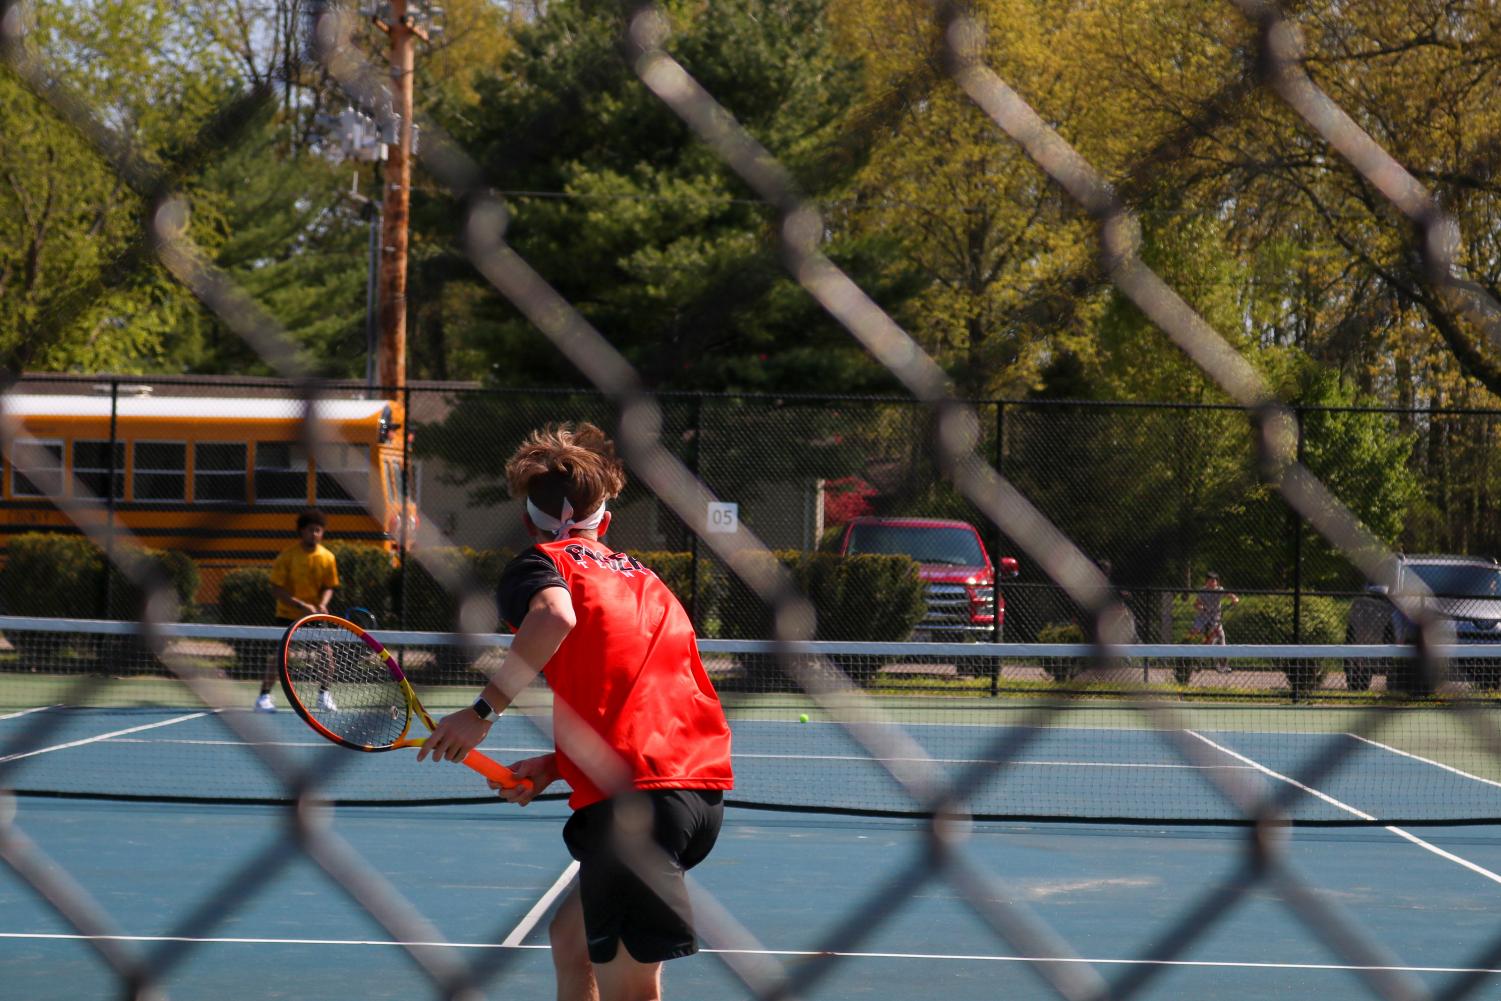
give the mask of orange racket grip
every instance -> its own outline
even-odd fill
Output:
[[[509,789],[520,786],[530,789],[533,783],[528,779],[520,779],[508,768],[476,750],[471,750],[463,760],[463,764],[503,787]]]

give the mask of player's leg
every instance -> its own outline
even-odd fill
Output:
[[[1214,623],[1206,641],[1213,645],[1223,646],[1227,645],[1226,635],[1222,621]],[[1215,666],[1220,673],[1230,673],[1230,668],[1228,660],[1217,660]]]
[[[572,856],[580,862],[576,915],[560,911],[558,963],[568,962],[567,976],[573,976],[580,948],[587,954],[600,1001],[647,1001],[661,997],[661,963],[697,952],[684,872],[705,858],[717,837],[723,813],[722,794],[679,790],[658,790],[598,803],[576,812],[565,826],[564,837]]]
[[[658,1001],[661,997],[661,962],[641,963],[636,961],[624,947],[617,949],[616,958],[608,962],[594,965],[594,975],[598,988],[597,997],[602,1001]]]
[[[266,662],[262,674],[259,693],[253,707],[257,712],[274,712],[276,708],[271,694],[279,667],[279,659],[277,653],[273,650]]]
[[[333,680],[336,672],[336,662],[333,646],[325,643],[322,648],[322,662],[319,679],[318,710],[326,712],[332,712],[337,710],[337,706],[332,697],[329,687]]]
[[[630,809],[650,808],[651,850],[636,856],[629,877],[620,887],[622,895],[629,902],[620,930],[621,946],[613,961],[601,963],[596,955],[595,969],[602,1001],[649,1001],[661,998],[662,963],[698,952],[691,905],[684,875],[708,856],[718,837],[723,817],[722,792],[666,789],[654,791],[620,807],[621,821],[628,829],[642,830],[644,817],[630,817]]]
[[[548,928],[556,979],[558,1001],[656,1001],[660,996],[660,963],[639,963],[616,941],[615,957],[611,961],[595,964],[590,959],[579,889],[576,884],[563,899]]]
[[[280,655],[274,643],[264,667],[260,685],[260,692],[254,704],[254,710],[262,712],[274,712],[276,708],[272,694],[280,668]],[[274,622],[278,628],[286,629],[295,621],[277,616]]]
[[[600,995],[588,953],[579,887],[576,882],[565,897],[549,924],[549,938],[556,979],[558,1001],[599,1001]]]

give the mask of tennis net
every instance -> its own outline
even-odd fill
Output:
[[[1088,647],[1067,645],[810,643],[789,648],[762,641],[702,640],[702,656],[730,715],[735,737],[736,803],[746,806],[886,815],[922,815],[947,810],[984,818],[1244,824],[1267,811],[1309,824],[1501,822],[1501,754],[1475,720],[1501,712],[1494,695],[1501,645],[1456,648],[1449,679],[1426,685],[1410,649],[1384,646],[1131,646],[1103,665]],[[256,714],[250,709],[282,636],[279,628],[183,624],[161,627],[154,649],[133,623],[0,617],[0,786],[18,793],[174,800],[284,802],[310,784],[323,797],[346,803],[425,803],[491,799],[488,789],[467,769],[418,765],[411,750],[363,756],[327,745],[288,710]],[[379,631],[435,716],[467,704],[503,657],[510,637]],[[551,697],[539,679],[493,729],[483,750],[504,762],[550,750]],[[857,684],[814,699],[787,676],[830,665]]]

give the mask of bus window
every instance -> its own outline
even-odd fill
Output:
[[[62,440],[17,439],[12,450],[11,481],[11,495],[18,497],[58,496],[62,493],[64,448]]]
[[[320,504],[340,505],[365,504],[369,494],[370,459],[368,446],[344,444],[330,444],[319,447],[316,458],[315,497]]]
[[[198,503],[245,503],[247,499],[247,445],[239,442],[197,442],[194,447],[194,500]]]
[[[257,442],[255,452],[255,489],[257,502],[272,503],[305,504],[307,496],[307,458],[300,444],[295,442]]]
[[[110,478],[111,465],[114,471],[113,496],[115,500],[123,500],[125,496],[125,443],[120,441],[113,442],[113,463],[111,464],[111,444],[108,440],[74,440],[73,445],[73,467],[76,480],[81,491],[87,491],[79,497],[86,500],[106,500],[108,493],[106,485]]]
[[[186,499],[186,446],[184,442],[138,441],[134,443],[133,496],[134,501],[153,500],[182,501]]]

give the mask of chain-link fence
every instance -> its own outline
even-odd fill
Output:
[[[340,395],[308,376],[284,332],[194,246],[184,225],[192,175],[206,157],[233,142],[269,98],[263,89],[238,96],[167,165],[144,161],[103,115],[72,96],[28,45],[25,5],[0,2],[0,52],[7,66],[144,201],[140,240],[104,268],[100,294],[155,260],[295,389],[285,422],[246,477],[291,501],[299,474],[309,499],[334,501],[377,524],[362,530],[395,538],[404,584],[371,594],[405,617],[419,600],[411,577],[419,566],[461,633],[496,627],[482,561],[455,555],[470,530],[485,547],[514,545],[464,521],[469,513],[494,511],[493,478],[506,444],[541,416],[599,420],[613,430],[633,476],[633,519],[669,552],[688,552],[686,595],[706,633],[723,630],[732,591],[766,605],[779,669],[875,764],[910,812],[931,816],[931,851],[871,876],[875,913],[850,914],[806,963],[742,962],[748,937],[729,913],[698,893],[697,930],[756,998],[813,994],[848,946],[925,884],[942,880],[1000,940],[1012,944],[1059,997],[1133,997],[1162,967],[1143,963],[1109,981],[968,856],[957,824],[976,784],[1017,767],[1034,734],[1071,707],[1068,698],[1031,705],[1025,729],[990,739],[960,777],[948,781],[886,703],[851,686],[839,660],[794,644],[817,637],[817,574],[775,557],[777,549],[815,550],[825,542],[831,482],[850,511],[874,497],[892,506],[876,517],[927,516],[975,525],[992,558],[1015,557],[1020,576],[965,595],[979,622],[1007,602],[1006,629],[1026,634],[1069,619],[1093,645],[1075,676],[1110,670],[1129,635],[1118,597],[1124,596],[1139,630],[1164,639],[1179,613],[1170,601],[1213,566],[1232,589],[1289,602],[1267,618],[1309,636],[1314,598],[1347,599],[1365,580],[1381,586],[1420,642],[1409,672],[1489,761],[1501,754],[1493,711],[1446,685],[1444,622],[1428,585],[1400,577],[1401,561],[1362,520],[1373,497],[1349,491],[1341,476],[1356,459],[1396,473],[1411,463],[1358,455],[1319,425],[1400,439],[1406,415],[1296,412],[1280,404],[1253,368],[1145,264],[1131,211],[1103,177],[985,63],[982,28],[964,4],[937,4],[934,60],[997,126],[996,142],[1014,141],[1097,226],[1104,273],[1234,404],[1223,410],[974,404],[955,398],[939,365],[822,252],[822,220],[775,158],[734,121],[732,94],[710,94],[674,59],[668,21],[651,4],[628,8],[620,45],[639,80],[776,213],[778,250],[796,282],[898,380],[912,401],[814,403],[654,396],[633,367],[505,241],[505,203],[485,187],[483,168],[435,127],[425,128],[421,157],[429,176],[455,198],[469,261],[594,387],[514,408],[498,393],[426,393],[401,401],[413,441],[382,442],[381,505],[375,505],[375,460],[350,455],[353,435],[330,408]],[[107,410],[62,416],[96,421],[85,437],[38,429],[13,390],[0,399],[0,444],[37,512],[61,512],[50,527],[77,529],[109,562],[79,555],[79,586],[107,612],[123,591],[139,615],[138,639],[208,707],[231,708],[234,698],[161,630],[207,592],[167,559],[138,558],[160,526],[126,521],[138,493],[224,492],[233,472],[227,436],[197,457],[168,432],[112,450],[126,399],[109,393]],[[1148,946],[1155,965],[1180,957],[1255,888],[1286,907],[1382,998],[1429,996],[1407,973],[1389,967],[1374,933],[1333,912],[1267,833],[1287,818],[1286,795],[1262,796],[1235,772],[1216,768],[1174,701],[1145,686],[1124,709],[1202,773],[1247,829],[1247,865],[1205,892]],[[1256,33],[1258,83],[1302,118],[1320,155],[1345,157],[1363,183],[1416,226],[1428,291],[1489,337],[1497,331],[1497,303],[1455,269],[1451,223],[1436,200],[1328,98],[1303,71],[1300,37],[1277,6],[1251,0],[1233,3]],[[336,880],[411,954],[444,997],[467,997],[505,964],[468,965],[434,951],[430,927],[308,809],[319,796],[318,774],[287,761],[255,715],[217,714],[295,806],[284,838]],[[67,881],[5,811],[0,820],[0,855],[72,928],[96,941],[129,997],[148,997],[180,951],[148,964],[110,946],[89,888]],[[355,105],[379,109],[391,77],[352,42],[353,11],[315,4],[309,57]],[[431,481],[464,498],[435,512],[428,493],[408,516],[414,467],[427,449],[447,467]],[[1291,775],[1305,789],[1342,768],[1360,742],[1325,743]],[[1343,721],[1345,735],[1362,738],[1385,728],[1402,704],[1371,699]],[[55,717],[37,712],[10,746],[28,747],[58,727]],[[249,892],[246,878],[228,884],[204,922],[214,922]],[[1459,973],[1441,996],[1480,996],[1486,977]],[[64,697],[84,705],[109,679],[83,674]],[[1485,539],[1456,532],[1432,537],[1476,553]],[[711,504],[740,503],[741,518],[715,520]],[[487,463],[463,454],[481,427]],[[0,754],[0,784],[11,787],[12,756]],[[267,540],[286,530],[271,524],[246,528]],[[1501,944],[1491,944],[1472,966],[1486,970]],[[131,481],[122,500],[115,484],[122,463]]]
[[[404,498],[485,574],[526,545],[517,503],[506,495],[500,448],[562,411],[611,427],[615,415],[599,393],[414,386],[380,392],[358,385],[325,387],[329,398],[378,401],[353,418],[331,469],[310,461],[296,430],[301,408],[290,384],[267,381],[34,377],[19,383],[14,408],[36,450],[29,469],[6,464],[6,535],[81,533],[49,507],[36,481],[47,476],[59,487],[74,476],[115,521],[152,547],[178,553],[197,568],[197,591],[182,594],[205,620],[254,625],[271,621],[265,601],[248,608],[238,594],[289,540],[296,510],[313,504],[332,514],[331,542],[386,550],[391,564],[378,583],[359,576],[350,603],[378,609],[397,629],[448,629],[453,617],[409,553],[418,533],[397,516]],[[1331,643],[1397,638],[1349,634],[1351,606],[1368,592],[1356,566],[1307,527],[1254,472],[1254,443],[1243,407],[1036,400],[971,402],[981,428],[977,450],[1094,560],[1124,597],[1143,642],[1182,642],[1192,627],[1193,601],[1208,572],[1247,603],[1228,610],[1232,642]],[[981,542],[962,568],[1000,579],[944,639],[1036,641],[1041,636],[1084,639],[1079,607],[1032,562],[1020,558],[1013,576],[1000,563],[1022,551],[945,477],[930,449],[931,417],[921,405],[898,398],[669,395],[659,398],[671,452],[772,549],[789,553],[845,553],[852,522],[864,526],[856,544],[884,525],[890,552],[912,556],[928,579],[944,576],[925,542],[938,530],[911,519],[962,522]],[[1293,406],[1299,453],[1361,520],[1406,552],[1492,558],[1501,548],[1491,511],[1500,488],[1488,457],[1498,415],[1493,411]],[[754,615],[724,603],[748,598],[726,588],[727,569],[673,511],[643,488],[630,489],[614,543],[684,568],[671,581],[703,636],[743,636]],[[134,617],[104,574],[95,594],[40,595],[12,575],[13,596],[0,595],[0,610],[25,615],[54,601],[82,614]],[[826,608],[820,637],[861,640],[914,638]],[[90,396],[95,416],[44,412],[79,405],[33,397]],[[164,423],[170,399],[180,401],[179,428]],[[368,565],[370,555],[350,552],[346,563]],[[934,638],[919,619],[915,639]],[[231,600],[219,600],[227,576]]]

